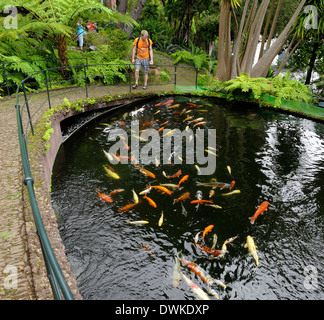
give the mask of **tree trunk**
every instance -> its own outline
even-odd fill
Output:
[[[314,68],[315,62],[317,55],[317,51],[319,47],[319,43],[320,42],[316,41],[313,46],[312,55],[309,63],[309,67],[307,71],[306,79],[305,83],[306,85],[310,84],[313,68]]]
[[[57,40],[58,50],[58,54],[60,63],[60,67],[62,67],[61,72],[64,78],[68,73],[68,69],[64,67],[66,67],[68,66],[67,49],[67,40],[65,35],[61,34],[59,34]]]
[[[120,0],[119,4],[117,8],[117,11],[122,14],[125,15],[127,11],[128,5],[128,0]],[[119,28],[123,29],[124,27],[124,23],[120,22],[119,21],[116,25],[117,28]]]
[[[223,0],[221,3],[220,18],[219,29],[218,52],[218,65],[217,69],[216,76],[220,81],[228,81],[230,74],[230,65],[226,64],[226,60],[227,61],[231,60],[226,56],[228,53],[228,39],[230,36],[230,31],[228,27],[230,19],[231,9],[231,4],[229,0]]]
[[[146,0],[138,0],[138,1],[135,7],[130,14],[130,17],[134,19],[136,21],[139,17],[141,13],[146,2]],[[132,33],[134,26],[132,25],[124,25],[123,30],[124,32],[128,34],[128,39],[129,39]]]
[[[299,12],[300,12],[306,1],[307,0],[302,0],[299,5],[292,17],[280,35],[274,43],[266,52],[262,57],[255,65],[252,69],[250,76],[253,77],[266,77],[267,74],[272,62],[277,54],[279,53],[285,43],[286,38],[290,31],[290,30],[298,16]]]

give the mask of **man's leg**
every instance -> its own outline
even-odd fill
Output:
[[[135,70],[135,81],[136,85],[138,85],[139,75],[139,70]]]
[[[144,86],[147,86],[148,78],[148,73],[145,73],[144,76]]]

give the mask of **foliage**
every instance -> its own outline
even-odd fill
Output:
[[[210,56],[204,53],[196,54],[192,54],[191,52],[185,51],[178,51],[172,54],[171,53],[171,57],[175,59],[173,63],[176,64],[181,62],[195,67],[199,70],[203,68],[208,69],[209,67]]]
[[[237,77],[224,83],[223,89],[230,93],[230,97],[235,99],[237,95],[248,98],[252,95],[255,99],[259,99],[262,94],[270,95],[276,97],[275,102],[275,106],[280,106],[282,99],[299,101],[312,102],[312,94],[308,87],[302,83],[298,81],[290,79],[290,73],[286,72],[285,76],[279,75],[271,79],[269,78],[251,78],[247,73],[242,73]]]

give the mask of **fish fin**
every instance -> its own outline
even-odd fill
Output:
[[[249,217],[248,219],[250,220],[251,224],[254,224],[255,219],[253,218],[255,217]]]

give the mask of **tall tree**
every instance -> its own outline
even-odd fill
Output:
[[[262,29],[263,25],[268,28],[267,23],[264,24],[265,18],[271,0],[263,0],[259,5],[257,0],[253,0],[251,6],[249,0],[245,2],[240,22],[236,38],[234,40],[234,45],[231,44],[231,19],[236,17],[235,11],[241,4],[241,0],[222,0],[221,3],[220,15],[218,51],[218,66],[216,76],[219,80],[224,81],[234,78],[242,72],[250,74],[253,77],[265,77],[267,74],[273,60],[285,44],[290,34],[294,23],[306,0],[302,0],[281,33],[271,45],[271,40],[274,32],[270,30],[267,42],[267,49],[264,55],[260,55],[257,63],[253,66],[260,34],[267,34]],[[279,0],[276,11],[278,17],[281,4]],[[272,14],[273,8],[268,14]]]

